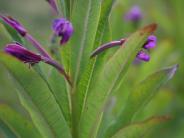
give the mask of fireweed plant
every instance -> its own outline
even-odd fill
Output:
[[[51,26],[53,33],[50,50],[53,52],[48,52],[26,29],[20,22],[10,16],[0,15],[1,20],[4,26],[15,41],[4,46],[4,52],[0,52],[0,62],[8,70],[12,77],[21,103],[30,116],[31,120],[4,104],[0,104],[0,118],[6,134],[12,137],[33,138],[116,138],[123,138],[142,137],[146,132],[160,123],[169,118],[165,116],[151,117],[141,121],[134,119],[137,113],[144,109],[145,105],[149,103],[160,87],[173,77],[177,69],[177,65],[157,71],[136,84],[132,84],[132,87],[125,102],[117,102],[117,92],[124,92],[122,88],[124,81],[125,74],[136,58],[146,65],[151,59],[149,53],[156,45],[157,39],[153,32],[157,29],[157,24],[151,24],[146,26],[125,38],[118,40],[110,40],[110,32],[109,17],[115,0],[69,0],[65,0],[56,2],[55,0],[47,0],[56,15],[60,16],[53,21]],[[124,17],[127,22],[140,22],[143,18],[140,8],[135,5]],[[35,52],[26,47],[24,39],[31,43],[37,52]],[[43,70],[44,64],[52,67],[49,71]],[[52,51],[52,45],[57,45],[56,50]],[[61,42],[56,42],[58,37]],[[118,111],[113,109],[118,107]],[[113,47],[117,47],[115,51]]]

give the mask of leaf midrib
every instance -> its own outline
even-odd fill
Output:
[[[81,117],[81,113],[82,114],[84,110],[86,105],[87,97],[89,91],[88,91],[91,83],[91,79],[93,75],[96,62],[98,57],[96,57],[93,62],[92,65],[93,63],[92,67],[89,79],[88,80],[87,87],[86,88],[85,95],[83,103],[84,103],[82,107],[82,108],[80,115],[80,119]],[[102,34],[104,34],[105,29],[105,25],[103,28]],[[103,35],[101,35],[100,40],[101,41],[102,41]]]
[[[89,21],[89,17],[91,9],[91,0],[89,0],[88,7],[86,14],[86,16],[84,22],[84,29],[82,37],[80,44],[80,48],[78,57],[77,62],[75,75],[74,79],[75,85],[78,78],[78,76],[80,69],[81,59],[83,54],[84,48],[85,43],[86,39]]]
[[[52,87],[46,78],[45,78],[45,76],[42,76],[42,74],[38,73],[39,75],[41,75],[41,77],[43,77],[43,79],[47,86],[48,86],[48,88],[50,91],[54,99],[54,98],[59,108],[59,107],[63,116],[63,118],[67,122],[66,118],[65,118],[65,116],[64,116],[64,111],[61,105],[59,103],[57,98],[57,95],[54,93],[54,90],[52,89]],[[69,93],[67,92],[67,97],[69,102],[70,101],[70,98],[69,97],[70,97]],[[69,111],[71,111],[70,105],[69,105],[69,108],[70,110]],[[66,84],[68,83],[66,82]],[[60,75],[60,74],[59,75]],[[66,91],[67,91],[67,90]],[[70,104],[70,103],[69,103]],[[71,113],[71,112],[70,113]]]

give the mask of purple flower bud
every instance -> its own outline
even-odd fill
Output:
[[[58,14],[58,10],[57,5],[55,0],[46,0],[50,5],[55,13]]]
[[[61,45],[67,43],[70,38],[72,35],[74,30],[73,29],[72,23],[69,21],[63,18],[58,18],[60,19],[56,19],[53,21],[52,28],[55,34],[56,35],[63,38],[61,39],[60,43]]]
[[[38,63],[42,60],[41,56],[30,51],[23,47],[21,44],[17,43],[13,43],[6,45],[6,47],[4,49],[4,50],[6,53],[11,55],[15,57],[25,63],[30,63],[28,64],[35,65],[33,64]]]
[[[152,41],[157,42],[157,37],[155,35],[151,35],[149,36],[148,37],[148,41]]]
[[[147,42],[145,43],[143,47],[146,49],[150,49],[155,47],[157,42],[157,37],[153,35],[150,35],[148,38]]]
[[[137,22],[141,20],[143,16],[142,13],[142,12],[139,6],[134,6],[126,13],[124,18],[126,19],[124,20],[130,21]]]
[[[25,36],[27,32],[25,28],[16,20],[9,16],[4,16],[0,15],[0,18],[6,23],[16,30],[21,36]]]
[[[144,61],[148,62],[150,60],[150,56],[146,53],[144,51],[140,51],[137,55],[136,57],[141,60]]]

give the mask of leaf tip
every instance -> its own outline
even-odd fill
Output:
[[[170,80],[175,74],[179,67],[179,64],[177,64],[173,66],[167,70],[169,78],[168,76],[168,80]]]
[[[152,24],[146,26],[142,28],[140,32],[142,33],[140,34],[146,33],[150,33],[154,32],[157,28],[157,24],[156,23],[152,23]]]
[[[160,122],[164,122],[167,121],[171,119],[171,116],[157,116],[159,117],[155,117],[155,121],[156,120]]]
[[[148,122],[156,124],[168,121],[171,119],[172,119],[172,117],[167,115],[163,116],[154,116],[150,118],[149,118],[141,123],[147,123],[145,122],[149,123]]]

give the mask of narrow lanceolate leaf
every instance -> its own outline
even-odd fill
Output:
[[[51,88],[56,99],[57,100],[60,107],[62,111],[66,121],[67,121],[69,126],[71,126],[71,99],[69,91],[67,89],[66,82],[63,76],[60,75],[57,70],[53,69],[52,70],[49,76],[48,81],[49,85]]]
[[[81,113],[83,112],[85,104],[89,90],[89,89],[91,82],[93,74],[94,67],[96,62],[96,57],[95,59],[91,59],[85,71],[82,75],[81,79],[78,86],[77,85],[77,90],[75,98],[76,98],[75,101],[74,107],[75,105],[76,112],[75,116],[76,122],[77,125],[79,120],[80,122]],[[105,34],[106,28],[108,25],[108,19],[112,8],[113,2],[116,0],[107,0],[102,2],[102,8],[100,16],[100,19],[98,27],[96,36],[95,38],[94,49],[99,46],[101,44]]]
[[[84,71],[87,64],[90,58],[89,58],[93,47],[96,33],[98,25],[100,14],[101,5],[101,1],[99,0],[76,0],[74,6],[74,8],[72,14],[72,21],[75,31],[74,29],[74,34],[71,40],[71,73],[75,84],[77,83],[79,75],[80,74]]]
[[[164,121],[166,121],[170,118],[163,116],[161,117],[154,117],[142,122],[136,123],[131,124],[121,129],[113,136],[110,138],[141,138],[145,136],[149,131],[153,129],[157,126]]]
[[[71,6],[72,3],[71,2],[73,1],[69,0],[65,0],[66,5],[66,9],[67,17],[70,18],[71,14],[71,10],[72,6],[71,8],[72,4]]]
[[[174,66],[170,68],[164,69],[155,73],[154,73],[146,78],[145,80],[135,86],[129,95],[129,96],[124,107],[120,112],[120,113],[116,119],[107,130],[106,137],[112,136],[113,134],[121,128],[129,124],[133,118],[135,114],[139,111],[149,102],[150,102],[154,95],[158,92],[157,90],[170,79],[172,78],[172,77],[175,73],[177,69],[177,65]]]
[[[69,126],[71,125],[71,103],[70,94],[68,90],[67,89],[66,83],[67,83],[63,76],[54,68],[50,71],[50,74],[48,78],[47,77],[43,72],[39,65],[34,65],[34,67],[35,71],[39,74],[41,78],[45,81],[49,88],[60,107],[60,109],[61,109],[66,121],[67,121]]]
[[[57,2],[59,6],[61,12],[64,17],[67,17],[67,12],[66,14],[67,10],[66,0],[57,0]]]
[[[103,117],[100,125],[100,129],[99,127],[97,138],[102,138],[105,132],[107,127],[108,127],[110,122],[111,122],[110,119],[111,121],[114,117],[112,114],[114,106],[116,105],[116,99],[117,98],[113,97],[109,99],[104,108],[103,113]]]
[[[2,136],[3,138],[5,137],[5,138],[17,138],[16,134],[2,120],[0,120],[0,132],[1,134],[4,135]],[[4,136],[4,137],[3,136]]]
[[[6,29],[3,24],[2,25],[0,21],[0,41],[1,39],[0,44],[0,48],[5,47],[3,46],[10,42],[12,41],[12,40]]]
[[[12,109],[8,106],[3,104],[0,104],[0,118],[18,137],[27,138],[40,138],[41,136],[37,129],[36,129],[32,123],[20,114]]]
[[[70,19],[71,18],[71,14],[73,7],[72,9],[74,0],[57,0],[58,6],[59,4],[60,10],[61,12],[64,17]]]
[[[5,23],[0,19],[0,23],[2,23],[11,37],[14,41],[16,41],[20,43],[23,43],[23,40],[20,36],[16,31],[17,30],[12,29],[10,26]]]
[[[98,129],[98,127],[92,127],[96,125],[99,126],[100,121],[96,122],[96,118],[101,118],[102,114],[101,110],[105,103],[109,95],[112,91],[116,84],[122,79],[128,68],[133,61],[136,56],[137,53],[145,42],[147,37],[156,29],[156,25],[154,24],[150,24],[152,25],[147,26],[130,36],[123,46],[119,48],[115,54],[108,60],[101,72],[100,74],[99,72],[98,78],[95,84],[95,87],[91,88],[91,93],[90,91],[84,107],[84,110],[81,116],[80,129],[84,132],[82,133],[83,137],[87,137],[89,134],[90,129]],[[96,132],[96,130],[93,131]]]
[[[13,77],[14,78],[15,90],[17,86],[18,90],[19,88],[18,94],[23,105],[27,110],[29,113],[35,125],[43,136],[48,138],[52,138],[52,137],[56,138],[65,137],[69,138],[71,137],[70,130],[59,106],[44,80],[36,73],[31,69],[30,69],[25,65],[16,59],[1,52],[0,57],[0,63],[2,63],[7,69]]]

